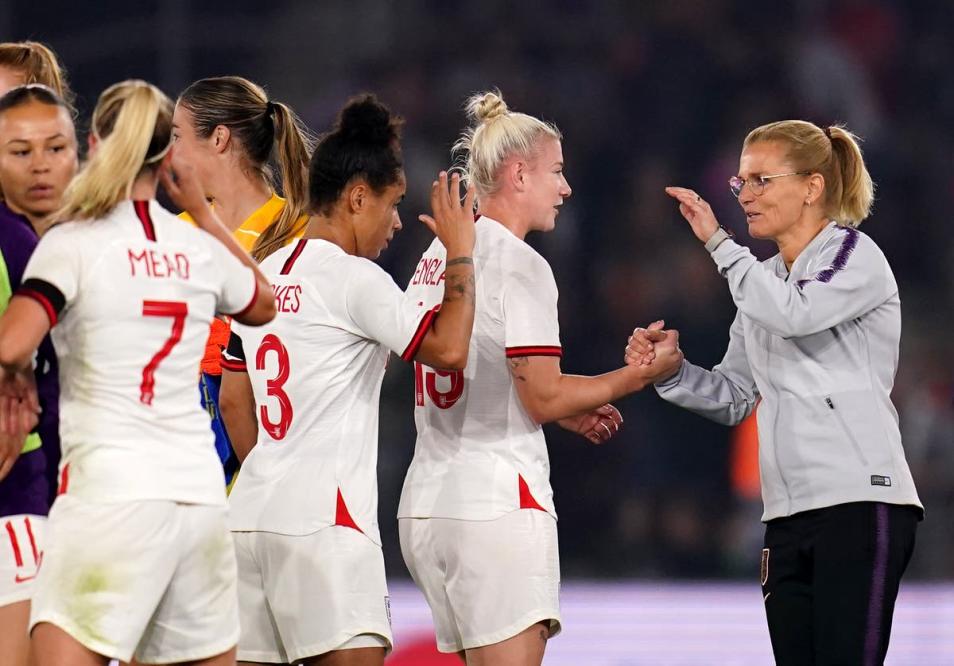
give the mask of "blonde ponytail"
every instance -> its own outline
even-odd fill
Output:
[[[858,138],[841,126],[831,126],[827,130],[832,145],[833,161],[838,172],[841,189],[840,195],[830,206],[831,217],[851,226],[857,226],[870,214],[874,199],[874,184],[864,162]]]
[[[130,80],[113,85],[102,93],[93,114],[91,129],[98,142],[95,152],[64,193],[64,203],[55,218],[62,220],[96,219],[105,216],[122,200],[129,198],[133,183],[141,172],[160,161],[170,147],[172,103],[160,90],[144,81]]]
[[[824,129],[810,122],[799,120],[785,120],[764,125],[750,131],[743,144],[743,149],[756,142],[771,141],[781,142],[787,149],[786,158],[795,170],[822,174],[825,182],[824,209],[826,216],[844,226],[857,227],[870,214],[874,199],[874,184],[864,162],[859,143],[860,139],[841,125],[830,126]]]

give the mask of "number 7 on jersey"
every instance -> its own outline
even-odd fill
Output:
[[[155,372],[161,362],[167,357],[174,347],[181,339],[188,310],[187,302],[155,301],[143,301],[142,315],[146,317],[169,317],[173,319],[171,332],[164,344],[143,369],[140,391],[140,400],[143,404],[151,406],[154,397],[155,379]]]

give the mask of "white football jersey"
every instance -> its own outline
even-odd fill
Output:
[[[482,216],[476,222],[475,270],[476,284],[476,313],[467,366],[460,372],[438,371],[415,362],[415,419],[418,432],[414,456],[405,480],[398,514],[399,518],[428,517],[487,520],[521,508],[539,508],[555,516],[549,477],[549,459],[543,431],[526,413],[512,381],[507,357],[561,354],[557,308],[558,292],[550,267],[544,258],[497,221]],[[425,311],[442,301],[446,250],[436,239],[424,254],[406,292]]]
[[[200,407],[195,381],[214,313],[239,315],[254,303],[257,289],[254,274],[211,236],[176,218],[155,202],[125,200],[102,219],[58,224],[43,236],[26,269],[19,295],[32,297],[45,308],[53,326],[52,335],[60,366],[61,488],[80,498],[104,502],[155,499],[222,505],[225,501],[221,467],[215,452],[208,416]]]
[[[435,314],[408,299],[387,273],[372,261],[346,254],[339,246],[320,239],[303,239],[270,255],[260,266],[273,284],[279,313],[272,322],[259,328],[232,324],[233,337],[222,364],[227,371],[248,371],[254,395],[259,423],[258,441],[244,462],[229,497],[230,527],[233,531],[263,531],[300,536],[331,525],[346,525],[360,530],[379,545],[376,472],[380,389],[391,349],[409,361],[415,356]]]

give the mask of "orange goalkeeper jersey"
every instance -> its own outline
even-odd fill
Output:
[[[247,251],[251,251],[258,238],[279,215],[286,202],[283,198],[273,193],[270,199],[248,217],[233,233],[234,239]],[[222,371],[220,363],[221,353],[228,343],[230,328],[230,319],[215,319],[212,324],[204,355],[200,366],[203,373],[214,375],[220,375]],[[192,223],[191,217],[188,213],[184,212],[178,216]],[[302,216],[300,222],[304,220],[306,216]]]

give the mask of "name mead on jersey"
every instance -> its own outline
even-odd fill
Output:
[[[190,266],[188,256],[182,253],[168,254],[164,252],[148,249],[143,249],[138,252],[128,248],[128,258],[132,277],[142,276],[152,278],[175,278],[185,280],[190,279]]]

